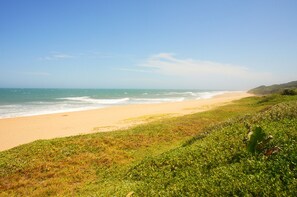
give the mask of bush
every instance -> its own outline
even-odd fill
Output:
[[[293,89],[284,89],[282,93],[282,95],[297,95],[297,91]]]

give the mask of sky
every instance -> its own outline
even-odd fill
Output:
[[[261,85],[267,85],[297,80],[297,0],[134,0],[17,0],[0,0],[0,87],[5,88],[149,88],[239,90],[246,90]]]

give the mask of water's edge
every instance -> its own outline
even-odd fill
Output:
[[[208,99],[218,95],[226,93],[231,91],[219,91],[187,90],[134,90],[130,89],[124,90],[90,89],[0,89],[0,119],[7,118],[19,117],[67,112],[79,111],[103,108],[118,105],[141,104],[161,103],[168,102],[179,102],[187,100]]]

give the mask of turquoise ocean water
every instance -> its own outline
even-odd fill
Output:
[[[191,90],[169,90],[125,89],[0,89],[0,118],[5,118],[26,116],[46,114],[94,109],[117,105],[140,104],[158,103],[167,102],[178,102],[187,100],[207,99],[217,95],[221,94],[227,91],[213,91]]]

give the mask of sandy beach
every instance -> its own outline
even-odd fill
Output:
[[[126,128],[154,120],[166,117],[179,116],[208,110],[228,103],[234,100],[250,96],[250,94],[243,92],[235,92],[231,93],[227,93],[208,99],[204,99],[189,101],[169,103],[132,105],[118,106],[93,110],[74,112],[70,112],[54,114],[24,117],[0,119],[0,149],[1,151],[9,149],[19,145],[31,142],[40,139],[49,139],[68,136],[98,132],[103,132]]]

